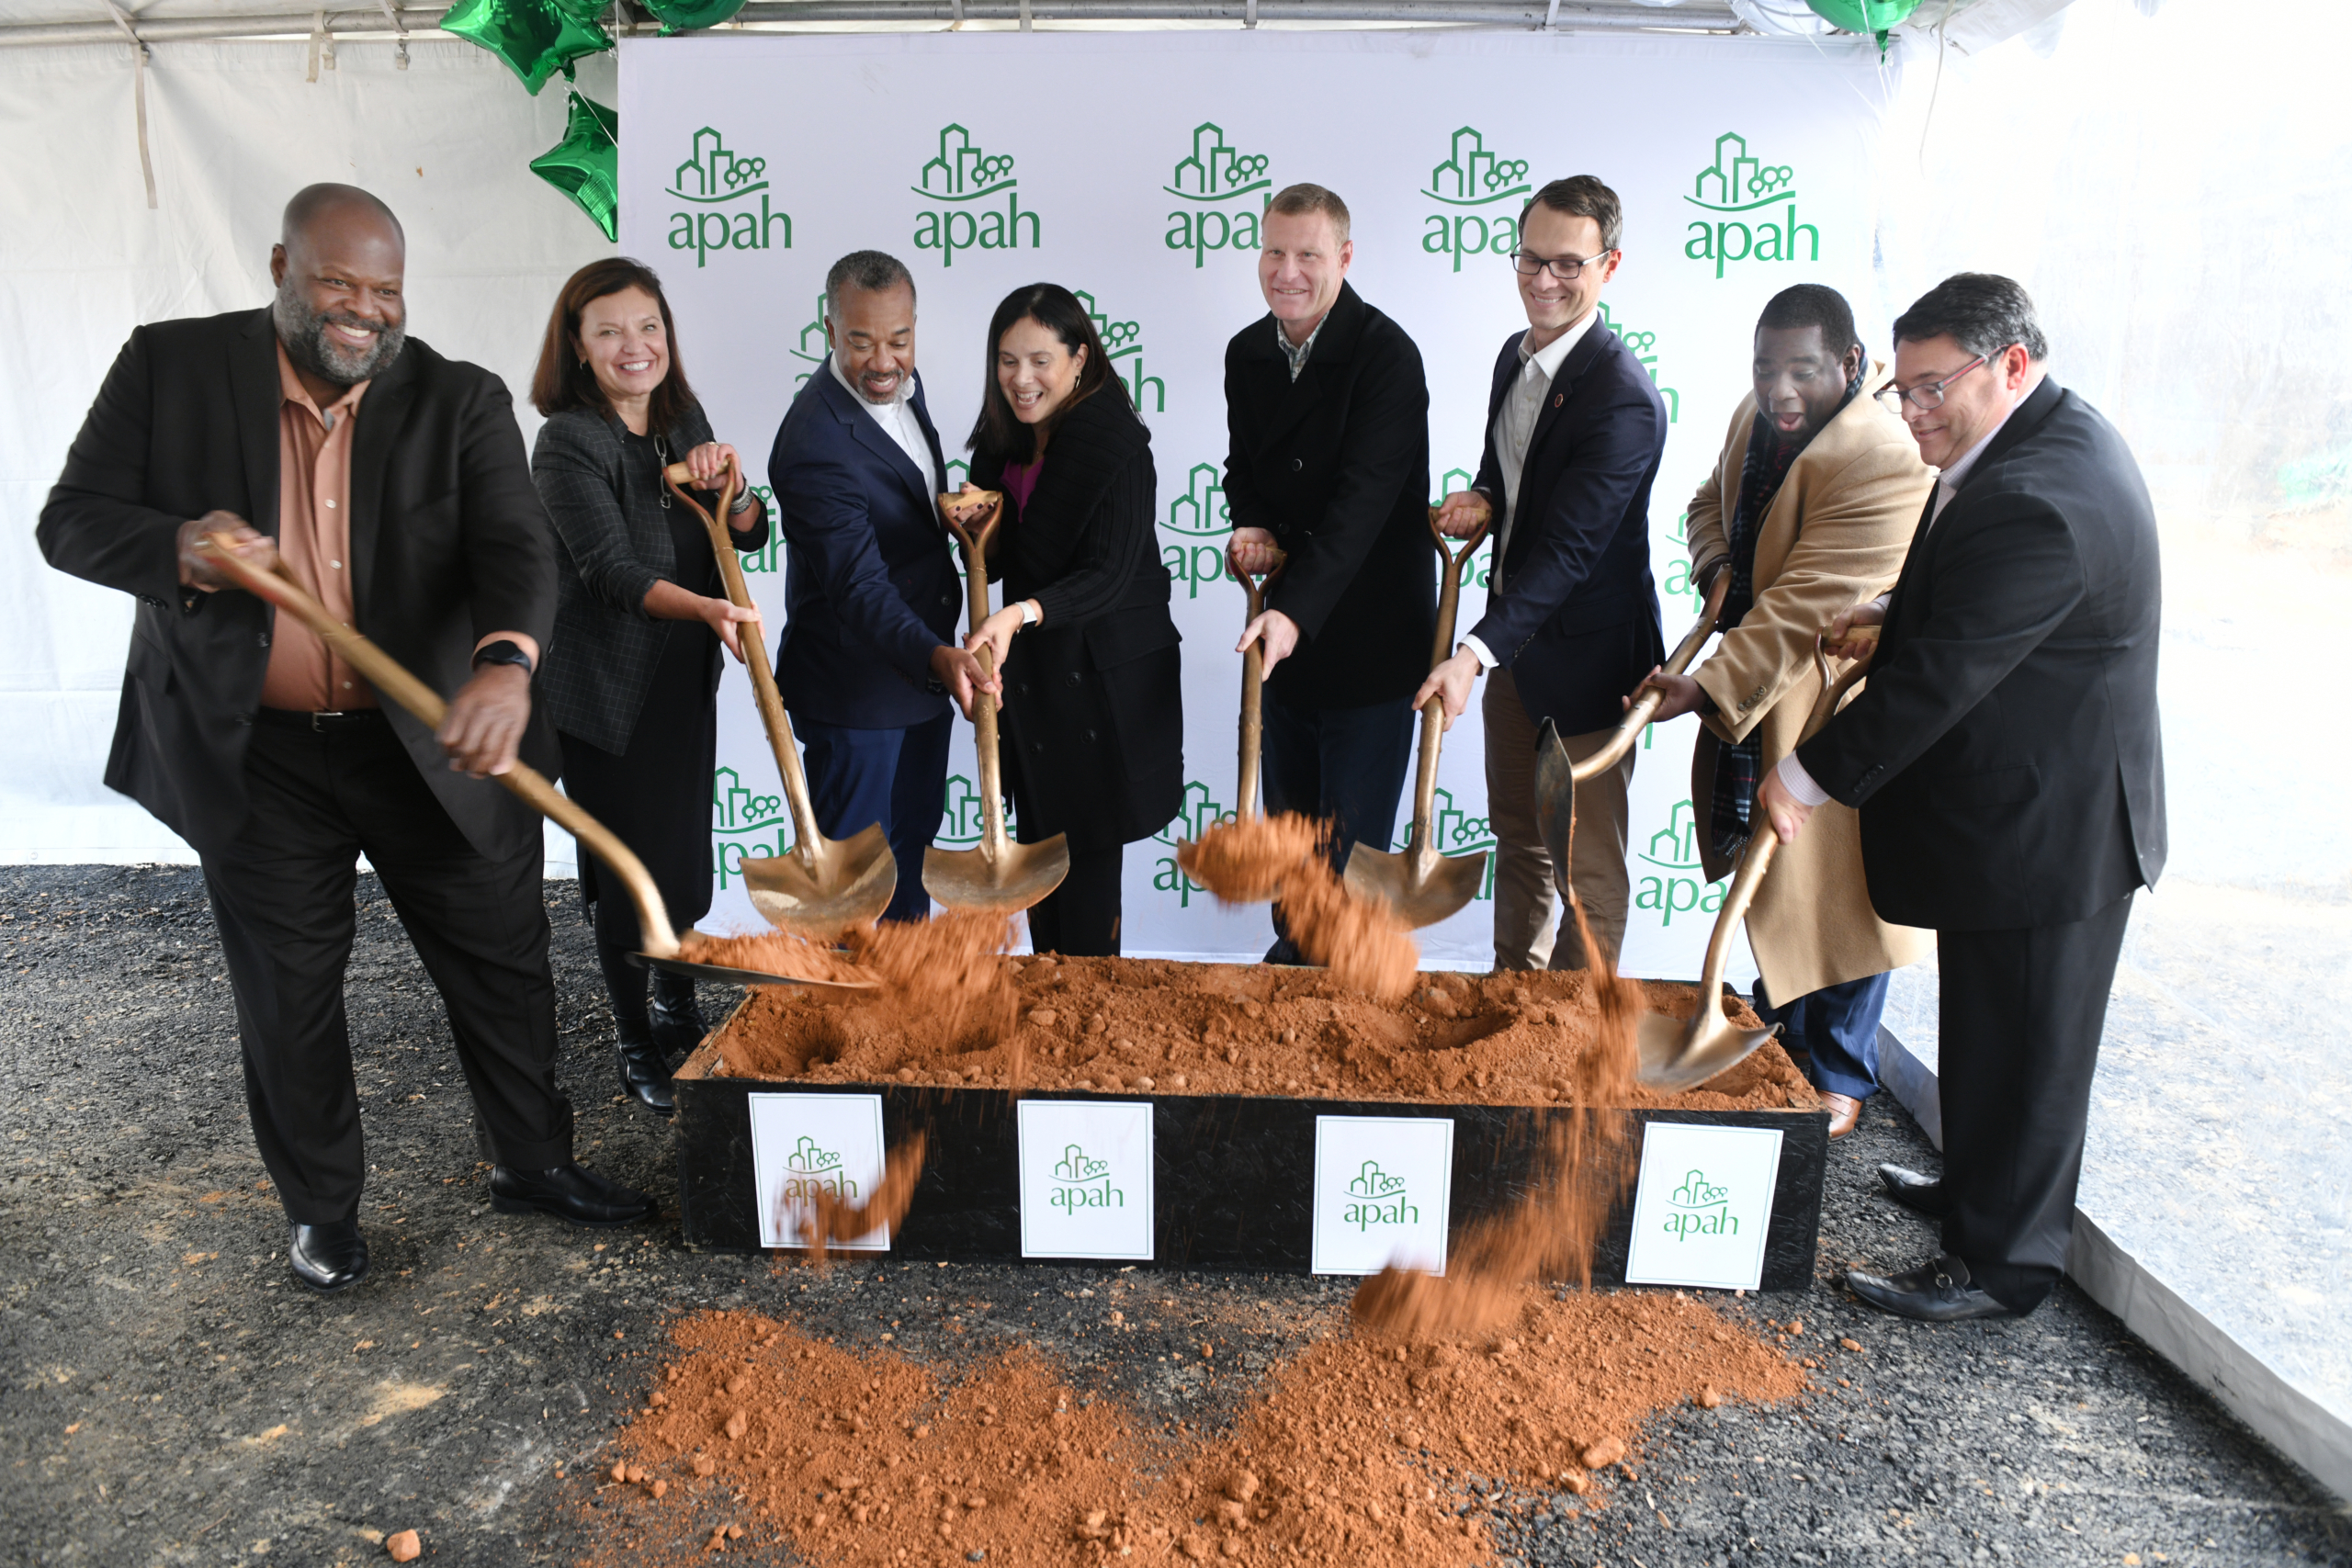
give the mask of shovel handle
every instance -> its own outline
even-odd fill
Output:
[[[1487,514],[1457,551],[1450,549],[1448,537],[1438,529],[1437,519],[1440,508],[1430,507],[1427,515],[1434,545],[1444,566],[1441,584],[1439,610],[1430,661],[1433,669],[1452,653],[1463,570],[1472,556],[1492,531],[1493,516],[1490,503]]]
[[[1580,783],[1616,764],[1651,721],[1665,697],[1663,693],[1653,688],[1637,697],[1608,743],[1574,767],[1574,778]],[[1705,597],[1699,618],[1663,665],[1665,673],[1683,674],[1714,632],[1729,581],[1729,571],[1718,573]]]
[[[997,699],[985,693],[975,692],[972,714],[984,824],[981,850],[991,862],[1001,859],[1008,842],[1003,814]],[[955,515],[948,503],[965,499],[961,496],[940,496],[941,520],[959,543],[965,557],[968,615],[971,630],[977,631],[989,615],[985,552],[1004,514],[1001,493],[982,491],[995,497],[985,520],[975,532]],[[992,653],[985,645],[976,654],[985,678],[995,675]]]
[[[1258,814],[1262,731],[1261,687],[1264,682],[1262,639],[1251,643],[1244,652],[1239,723],[1236,817],[1246,819]],[[1264,610],[1265,584],[1287,564],[1286,555],[1276,549],[1274,561],[1262,581],[1254,573],[1240,574],[1247,600],[1247,625],[1255,622]]]
[[[301,622],[369,682],[370,685],[434,731],[441,728],[448,709],[439,694],[356,630],[334,619],[314,597],[282,571],[264,572],[239,559],[226,534],[209,533],[201,543],[212,552],[215,567],[243,589]],[[656,958],[673,958],[680,947],[657,886],[640,860],[621,840],[527,765],[518,761],[495,780],[537,810],[571,833],[622,880],[636,905],[645,953]]]
[[[752,635],[738,633],[743,645],[744,661],[754,689],[755,702],[782,780],[796,834],[793,853],[813,875],[816,869],[816,849],[820,836],[805,772],[773,671],[762,626]],[[671,463],[662,473],[668,489],[702,520],[714,552],[727,597],[738,608],[757,608],[748,592],[738,553],[723,518],[729,513],[742,477],[731,461],[722,480],[717,511],[706,508],[684,488],[694,476],[685,463]]]

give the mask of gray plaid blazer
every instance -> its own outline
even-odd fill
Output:
[[[554,639],[540,686],[556,728],[610,752],[625,753],[667,639],[680,623],[651,618],[644,609],[645,595],[658,581],[676,581],[677,570],[660,474],[654,464],[632,456],[618,418],[603,410],[571,410],[550,416],[537,434],[532,457],[532,476],[560,541]],[[715,437],[699,405],[686,409],[666,437],[672,461]],[[768,525],[764,513],[752,529],[734,536],[740,548],[763,547]],[[713,644],[714,674],[719,655]]]

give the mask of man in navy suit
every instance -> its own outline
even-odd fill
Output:
[[[796,395],[773,446],[768,471],[787,549],[786,624],[775,661],[779,687],[799,740],[820,831],[842,839],[880,822],[898,863],[899,883],[885,919],[921,920],[930,908],[922,882],[922,858],[942,820],[953,696],[967,712],[980,672],[976,658],[955,645],[962,592],[936,500],[944,489],[944,457],[915,371],[915,286],[904,265],[877,251],[847,254],[829,270],[826,284],[827,366]]]
[[[1598,318],[1599,295],[1621,262],[1622,209],[1615,193],[1595,177],[1580,175],[1546,184],[1524,209],[1515,269],[1530,327],[1504,344],[1495,370],[1481,466],[1472,490],[1447,496],[1438,524],[1450,536],[1466,536],[1489,514],[1499,514],[1487,612],[1415,695],[1416,706],[1442,694],[1448,726],[1464,711],[1475,679],[1488,676],[1482,705],[1489,818],[1498,840],[1495,914],[1496,969],[1582,968],[1588,961],[1571,920],[1553,931],[1554,871],[1538,829],[1533,784],[1536,731],[1550,718],[1575,761],[1603,745],[1622,717],[1621,702],[1663,658],[1662,633],[1649,562],[1647,510],[1667,434],[1667,412],[1650,376]],[[1577,786],[1573,884],[1595,939],[1614,964],[1627,918],[1627,795],[1634,762],[1631,750],[1617,766]]]

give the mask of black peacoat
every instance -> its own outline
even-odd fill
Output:
[[[1107,849],[1151,836],[1179,813],[1184,793],[1180,637],[1170,612],[1170,578],[1155,545],[1156,479],[1148,431],[1114,381],[1072,407],[1054,428],[1028,507],[1005,495],[1006,515],[989,552],[989,572],[1005,583],[1005,603],[1037,599],[1044,619],[1014,637],[1006,660],[1003,716],[1005,773],[1016,804],[1019,839],[1027,843],[1065,832],[1073,850]],[[980,488],[1002,489],[1003,457],[978,451],[970,476]]]

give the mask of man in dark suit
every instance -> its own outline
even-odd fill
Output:
[[[1227,561],[1234,575],[1267,571],[1281,549],[1288,560],[1269,586],[1264,612],[1248,625],[1238,649],[1263,646],[1262,773],[1266,808],[1331,820],[1330,856],[1340,870],[1356,840],[1388,849],[1413,742],[1411,693],[1422,677],[1435,618],[1435,572],[1426,519],[1429,460],[1426,383],[1419,354],[1408,334],[1344,282],[1353,256],[1346,204],[1321,186],[1297,184],[1273,197],[1264,219],[1259,279],[1270,310],[1229,341],[1225,362],[1230,447],[1224,485],[1233,528]],[[1302,963],[1278,911],[1270,962]]]
[[[775,661],[777,682],[799,741],[820,831],[842,839],[879,822],[893,849],[899,883],[884,919],[905,921],[925,919],[931,904],[922,882],[923,854],[941,821],[952,720],[947,694],[967,711],[979,671],[976,658],[954,643],[963,592],[938,509],[945,462],[915,369],[915,285],[904,265],[886,254],[864,250],[836,262],[826,277],[827,369],[808,378],[788,409],[772,447],[769,472],[787,550],[786,623]]]
[[[553,1081],[557,1044],[538,817],[488,778],[523,759],[552,772],[553,737],[532,704],[532,669],[553,627],[555,547],[498,378],[405,338],[402,231],[381,201],[355,187],[322,184],[296,194],[269,264],[278,294],[270,308],[137,328],[108,374],[42,513],[38,537],[51,565],[138,598],[119,726],[106,774],[198,852],[235,995],[249,1109],[261,1155],[292,1224],[290,1263],[303,1284],[333,1292],[363,1278],[368,1256],[356,1220],[366,1168],[343,995],[358,854],[368,856],[447,1006],[460,1063],[496,1160],[490,1193],[502,1211],[547,1210],[581,1224],[623,1224],[645,1216],[649,1200],[571,1162],[571,1110]],[[199,542],[217,530],[256,569],[281,569],[449,701],[437,734],[378,695],[308,629],[229,585]]]
[[[1530,327],[1504,343],[1494,374],[1481,466],[1472,490],[1447,497],[1438,523],[1451,536],[1467,536],[1490,513],[1500,513],[1486,614],[1414,698],[1443,694],[1448,727],[1465,707],[1473,680],[1489,676],[1482,705],[1490,821],[1498,837],[1494,939],[1497,969],[1583,968],[1588,959],[1570,919],[1553,928],[1555,871],[1538,829],[1533,785],[1535,738],[1548,717],[1578,761],[1605,743],[1622,717],[1621,701],[1662,658],[1662,633],[1649,563],[1648,507],[1668,431],[1665,405],[1648,373],[1598,319],[1599,296],[1621,262],[1622,208],[1613,191],[1591,175],[1549,182],[1523,209],[1515,277]],[[1578,785],[1572,884],[1597,942],[1614,963],[1628,914],[1627,797],[1634,760],[1631,750],[1616,766]]]
[[[1758,796],[1785,842],[1826,798],[1859,807],[1864,867],[1873,905],[1887,921],[1937,930],[1940,958],[1940,1094],[1946,1159],[1940,1182],[1883,1166],[1890,1195],[1943,1221],[1943,1254],[1895,1277],[1849,1272],[1853,1291],[1892,1314],[1941,1322],[2029,1312],[2052,1290],[2065,1265],[2098,1044],[2133,891],[2159,876],[2166,847],[2156,682],[2160,594],[2158,538],[2149,496],[2124,441],[2095,410],[2044,374],[2047,345],[2026,291],[2006,277],[1962,273],[1942,282],[1896,321],[1894,398],[1939,481],[1892,594],[1838,615],[1824,636],[1835,654],[1870,658],[1868,683],[1855,700],[1767,776]],[[1853,628],[1880,626],[1875,650]]]

